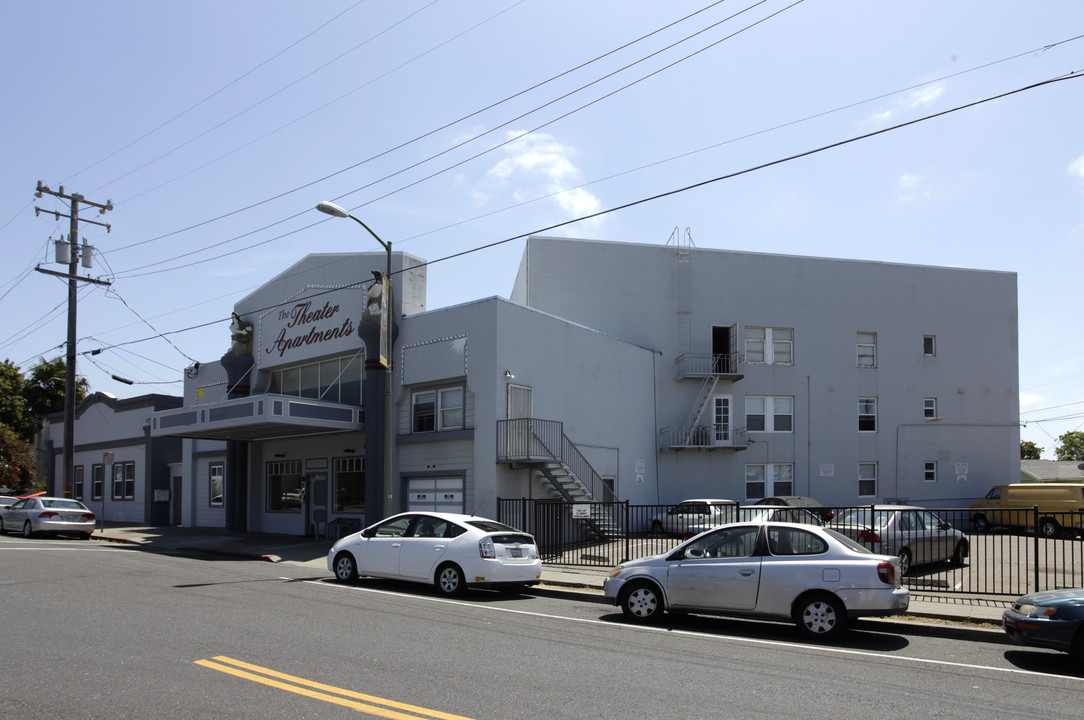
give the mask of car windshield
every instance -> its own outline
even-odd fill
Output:
[[[495,521],[482,519],[467,520],[467,524],[473,527],[481,530],[485,532],[520,532],[512,527]]]
[[[849,549],[855,552],[867,554],[872,554],[871,550],[839,532],[829,529],[823,529],[834,539]]]

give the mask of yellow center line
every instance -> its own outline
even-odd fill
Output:
[[[217,656],[211,660],[196,660],[195,664],[279,689],[346,707],[373,715],[398,720],[418,720],[418,716],[443,720],[472,720],[463,716],[438,711],[369,695],[316,682],[223,656]],[[402,710],[415,714],[409,715],[386,708]],[[379,707],[365,703],[377,703],[386,707]],[[339,697],[326,693],[334,693],[345,697]]]

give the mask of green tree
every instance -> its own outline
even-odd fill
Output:
[[[23,439],[28,441],[32,440],[34,429],[33,424],[27,414],[25,398],[25,381],[18,366],[13,365],[10,360],[5,360],[0,366],[0,424],[5,425]]]
[[[19,437],[17,433],[5,425],[0,425],[0,485],[6,485],[13,494],[25,494],[32,488],[35,464],[33,448],[28,442]]]
[[[1084,460],[1084,432],[1080,431],[1072,431],[1059,436],[1058,440],[1060,444],[1055,450],[1057,460],[1062,461],[1080,461]]]
[[[1041,459],[1042,448],[1038,446],[1033,442],[1029,441],[1021,441],[1020,448],[1020,458],[1023,460],[1036,460]]]
[[[66,362],[64,358],[59,357],[48,361],[42,358],[31,369],[24,390],[27,412],[35,430],[40,427],[45,418],[50,414],[63,411],[65,402]],[[86,396],[88,384],[84,378],[76,378],[76,403],[81,402]]]

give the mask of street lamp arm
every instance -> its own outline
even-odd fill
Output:
[[[373,237],[378,241],[385,250],[390,252],[391,248],[390,243],[383,240],[364,222],[339,205],[326,201],[322,201],[315,208],[324,213],[335,217],[346,218],[350,218],[359,224]]]

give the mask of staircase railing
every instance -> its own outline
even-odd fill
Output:
[[[563,422],[531,418],[498,421],[497,432],[497,462],[520,462],[525,463],[558,462],[567,467],[588,491],[593,499],[603,502],[612,502],[616,499],[612,490],[602,479],[570,439],[563,433]]]

